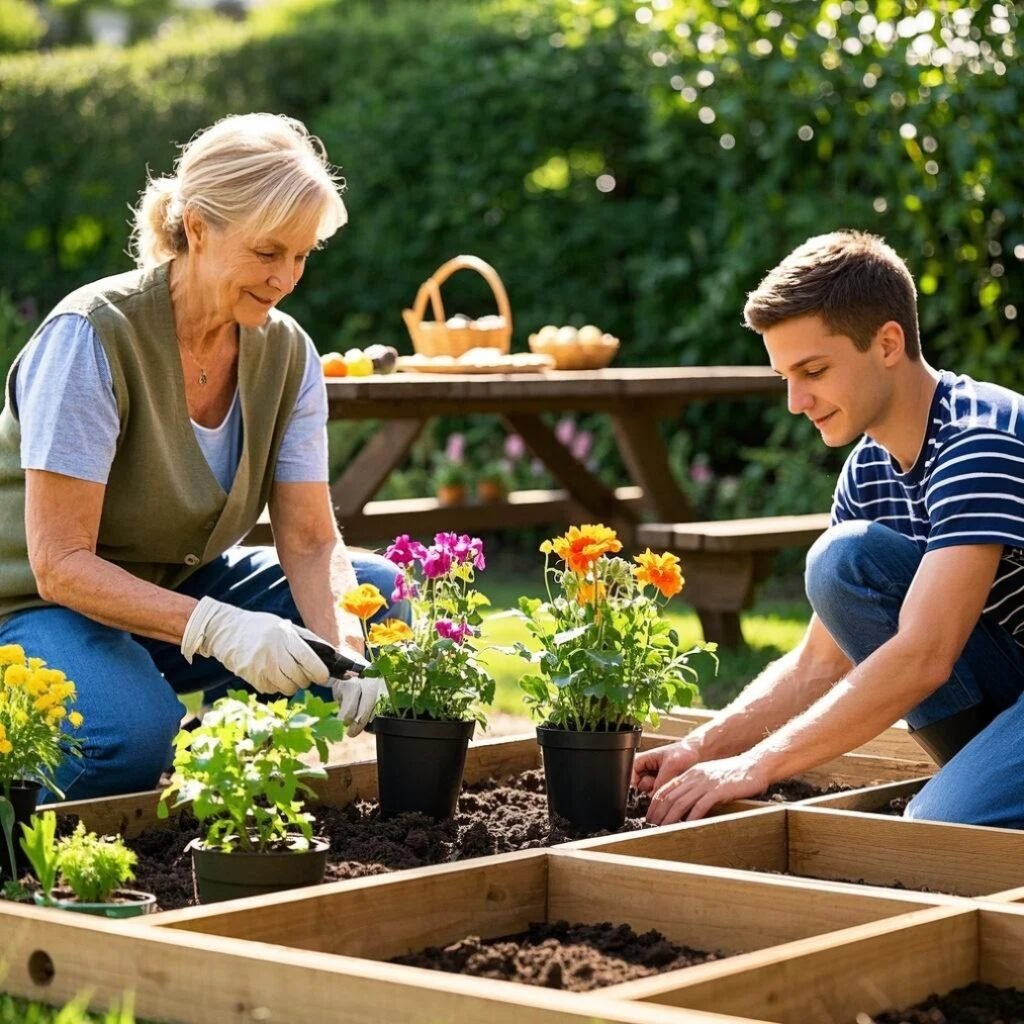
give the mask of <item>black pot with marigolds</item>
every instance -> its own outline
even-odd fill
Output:
[[[518,642],[513,649],[534,668],[519,681],[532,712],[542,723],[536,731],[542,751],[550,815],[567,819],[581,833],[617,829],[624,823],[633,760],[645,722],[657,725],[659,712],[689,706],[697,692],[698,672],[692,661],[703,656],[717,667],[716,643],[682,644],[675,628],[663,615],[667,602],[681,591],[684,582],[678,558],[671,553],[655,554],[648,549],[631,562],[617,555],[623,547],[615,532],[599,523],[571,527],[564,535],[544,542],[546,599],[520,598],[518,611],[539,650]]]

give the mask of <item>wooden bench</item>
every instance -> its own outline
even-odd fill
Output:
[[[829,513],[720,521],[640,524],[636,528],[637,547],[672,551],[680,557],[686,582],[684,596],[697,610],[706,640],[716,640],[722,648],[737,648],[744,644],[738,612],[751,606],[755,586],[770,573],[774,554],[784,548],[809,546],[829,527]]]

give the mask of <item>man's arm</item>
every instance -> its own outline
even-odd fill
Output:
[[[770,664],[715,719],[696,729],[679,742],[639,754],[634,763],[633,784],[642,791],[652,792],[696,763],[723,758],[746,751],[810,706],[825,693],[853,666],[816,615],[811,621],[798,647]]]
[[[716,804],[757,794],[772,782],[819,765],[872,739],[945,683],[979,619],[991,589],[1003,546],[993,544],[945,548],[925,554],[902,606],[898,632],[803,713],[745,753],[696,766],[663,786],[655,795],[647,818],[658,824],[701,817]]]
[[[307,628],[335,645],[339,643],[360,654],[364,649],[361,627],[356,618],[337,607],[338,598],[357,585],[355,575],[334,517],[328,484],[322,483],[293,483],[275,482],[272,487],[269,504],[270,518],[277,552],[298,610]]]

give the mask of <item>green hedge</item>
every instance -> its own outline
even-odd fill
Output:
[[[306,3],[251,26],[210,29],[199,44],[178,38],[115,55],[89,50],[0,61],[0,278],[18,301],[32,297],[42,310],[79,282],[126,267],[127,209],[144,183],[145,166],[168,171],[177,141],[230,110],[275,109],[304,118],[324,139],[349,181],[350,226],[314,259],[290,306],[325,350],[379,339],[408,345],[399,316],[420,283],[444,258],[473,251],[499,268],[512,300],[518,343],[543,323],[594,321],[624,338],[623,359],[638,363],[761,362],[760,341],[738,323],[745,294],[786,251],[812,233],[848,225],[881,232],[906,256],[921,286],[924,339],[931,360],[1024,389],[1024,361],[1012,359],[1024,282],[1021,171],[1024,161],[1024,69],[1018,57],[1013,6],[974,2],[718,3],[706,0],[645,5],[629,0],[509,0],[499,3],[346,0]],[[728,460],[773,429],[758,405],[701,413],[694,444]],[[446,291],[450,311],[487,312],[491,303],[483,284],[460,274]],[[945,47],[946,63],[920,63],[928,48]]]

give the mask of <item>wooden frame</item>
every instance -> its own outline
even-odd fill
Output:
[[[610,853],[625,857],[705,865],[747,872],[787,872],[795,876],[833,882],[861,882],[869,886],[904,887],[963,897],[983,897],[1024,886],[1024,831],[948,824],[808,807],[803,805],[743,813],[646,832],[584,840],[571,844],[570,849]]]
[[[928,997],[977,981],[1003,987],[1024,988],[1024,908],[978,906],[962,913],[950,908],[909,915],[904,918],[869,925],[807,943],[740,958],[732,964],[711,964],[692,969],[674,988],[655,984],[663,979],[648,979],[606,989],[605,994],[616,999],[641,999],[691,1009],[714,1007],[714,1012],[782,1024],[857,1024],[858,1015],[908,1007]]]

